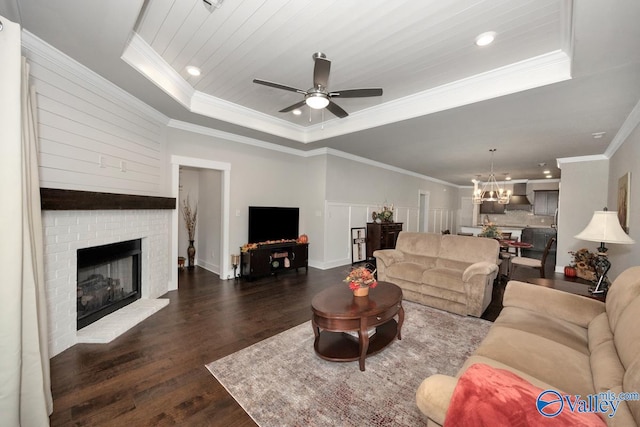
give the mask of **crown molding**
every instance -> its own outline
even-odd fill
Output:
[[[288,154],[305,158],[309,158],[317,156],[330,155],[343,158],[387,170],[429,181],[440,184],[462,189],[462,187],[448,182],[383,163],[330,148],[322,148],[306,151],[298,149],[286,147],[261,140],[214,129],[208,127],[177,120],[171,119],[167,125],[169,127],[221,139]]]
[[[125,62],[189,110],[191,107],[191,99],[196,91],[163,59],[136,33],[132,32],[121,58]]]
[[[169,118],[140,100],[67,55],[26,30],[22,28],[21,41],[23,50],[43,59],[62,69],[67,73],[76,77],[78,81],[85,85],[91,86],[107,99],[115,100],[125,105],[132,107],[144,116],[162,124],[168,123]]]
[[[563,164],[575,163],[595,161],[608,160],[610,158],[603,154],[598,155],[593,155],[581,156],[561,158],[556,159],[558,168],[561,169]]]
[[[231,103],[196,90],[137,34],[133,33],[122,55],[122,59],[179,102],[189,111],[303,143],[313,142],[417,117],[570,79],[571,59],[563,50],[557,50],[450,83],[373,107],[355,112],[344,119],[332,119],[306,128],[275,117]]]
[[[529,180],[526,182],[531,183],[537,183],[541,184],[550,183],[556,182],[554,183],[560,183],[561,181],[561,180],[557,178],[548,179],[544,178],[546,179],[537,179]]]
[[[304,128],[281,119],[270,116],[212,96],[196,90],[174,69],[141,37],[134,31],[121,57],[120,58],[191,112],[261,131],[300,142],[304,142],[305,136]]]
[[[275,117],[217,98],[196,90],[191,100],[191,106],[190,111],[199,114],[257,130],[299,142],[306,142],[307,133],[303,127]]]
[[[267,142],[259,139],[244,136],[203,126],[190,123],[174,119],[170,119],[167,125],[168,127],[187,131],[216,138],[248,145],[297,156],[304,156],[305,151],[276,144]]]
[[[604,155],[610,159],[640,123],[640,100],[631,111],[605,151]]]

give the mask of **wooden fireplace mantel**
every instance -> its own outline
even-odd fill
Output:
[[[176,199],[168,197],[147,196],[97,192],[59,189],[45,188],[40,188],[41,210],[99,210],[150,209],[176,209]]]

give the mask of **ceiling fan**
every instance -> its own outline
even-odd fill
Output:
[[[332,101],[332,98],[342,97],[343,98],[355,98],[381,96],[383,92],[382,88],[352,89],[336,91],[328,91],[327,87],[330,71],[331,61],[327,59],[325,53],[317,52],[312,55],[314,62],[313,87],[307,90],[303,90],[281,84],[258,79],[254,79],[253,82],[259,84],[279,89],[295,92],[303,95],[305,99],[281,110],[279,112],[286,113],[304,106],[305,104],[314,109],[321,109],[326,108],[337,117],[342,118],[349,116],[347,112]]]

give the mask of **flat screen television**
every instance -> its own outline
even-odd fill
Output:
[[[249,206],[248,243],[258,243],[268,241],[287,239],[297,239],[299,231],[299,208],[295,207],[273,207]]]

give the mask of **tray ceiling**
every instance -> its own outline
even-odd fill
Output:
[[[331,148],[453,183],[466,184],[477,174],[487,174],[490,148],[498,148],[495,167],[519,179],[542,178],[538,163],[548,163],[557,178],[556,158],[603,154],[640,99],[640,7],[635,0],[622,0],[613,7],[606,2],[574,2],[567,0],[480,0],[422,1],[410,0],[357,2],[334,0],[225,0],[210,13],[202,0],[121,0],[99,3],[61,0],[43,5],[37,0],[0,0],[0,13],[21,23],[23,27],[173,119],[297,149]],[[374,87],[384,88],[383,97],[334,100],[350,114],[344,119],[306,108],[300,116],[277,111],[303,99],[302,95],[251,83],[255,77],[307,90],[312,84],[313,52],[324,52],[332,62],[329,90]],[[498,34],[494,43],[483,48],[474,45],[475,36],[489,30]],[[195,78],[186,72],[187,65],[199,66],[203,73]],[[602,139],[592,139],[593,132],[606,132]]]

